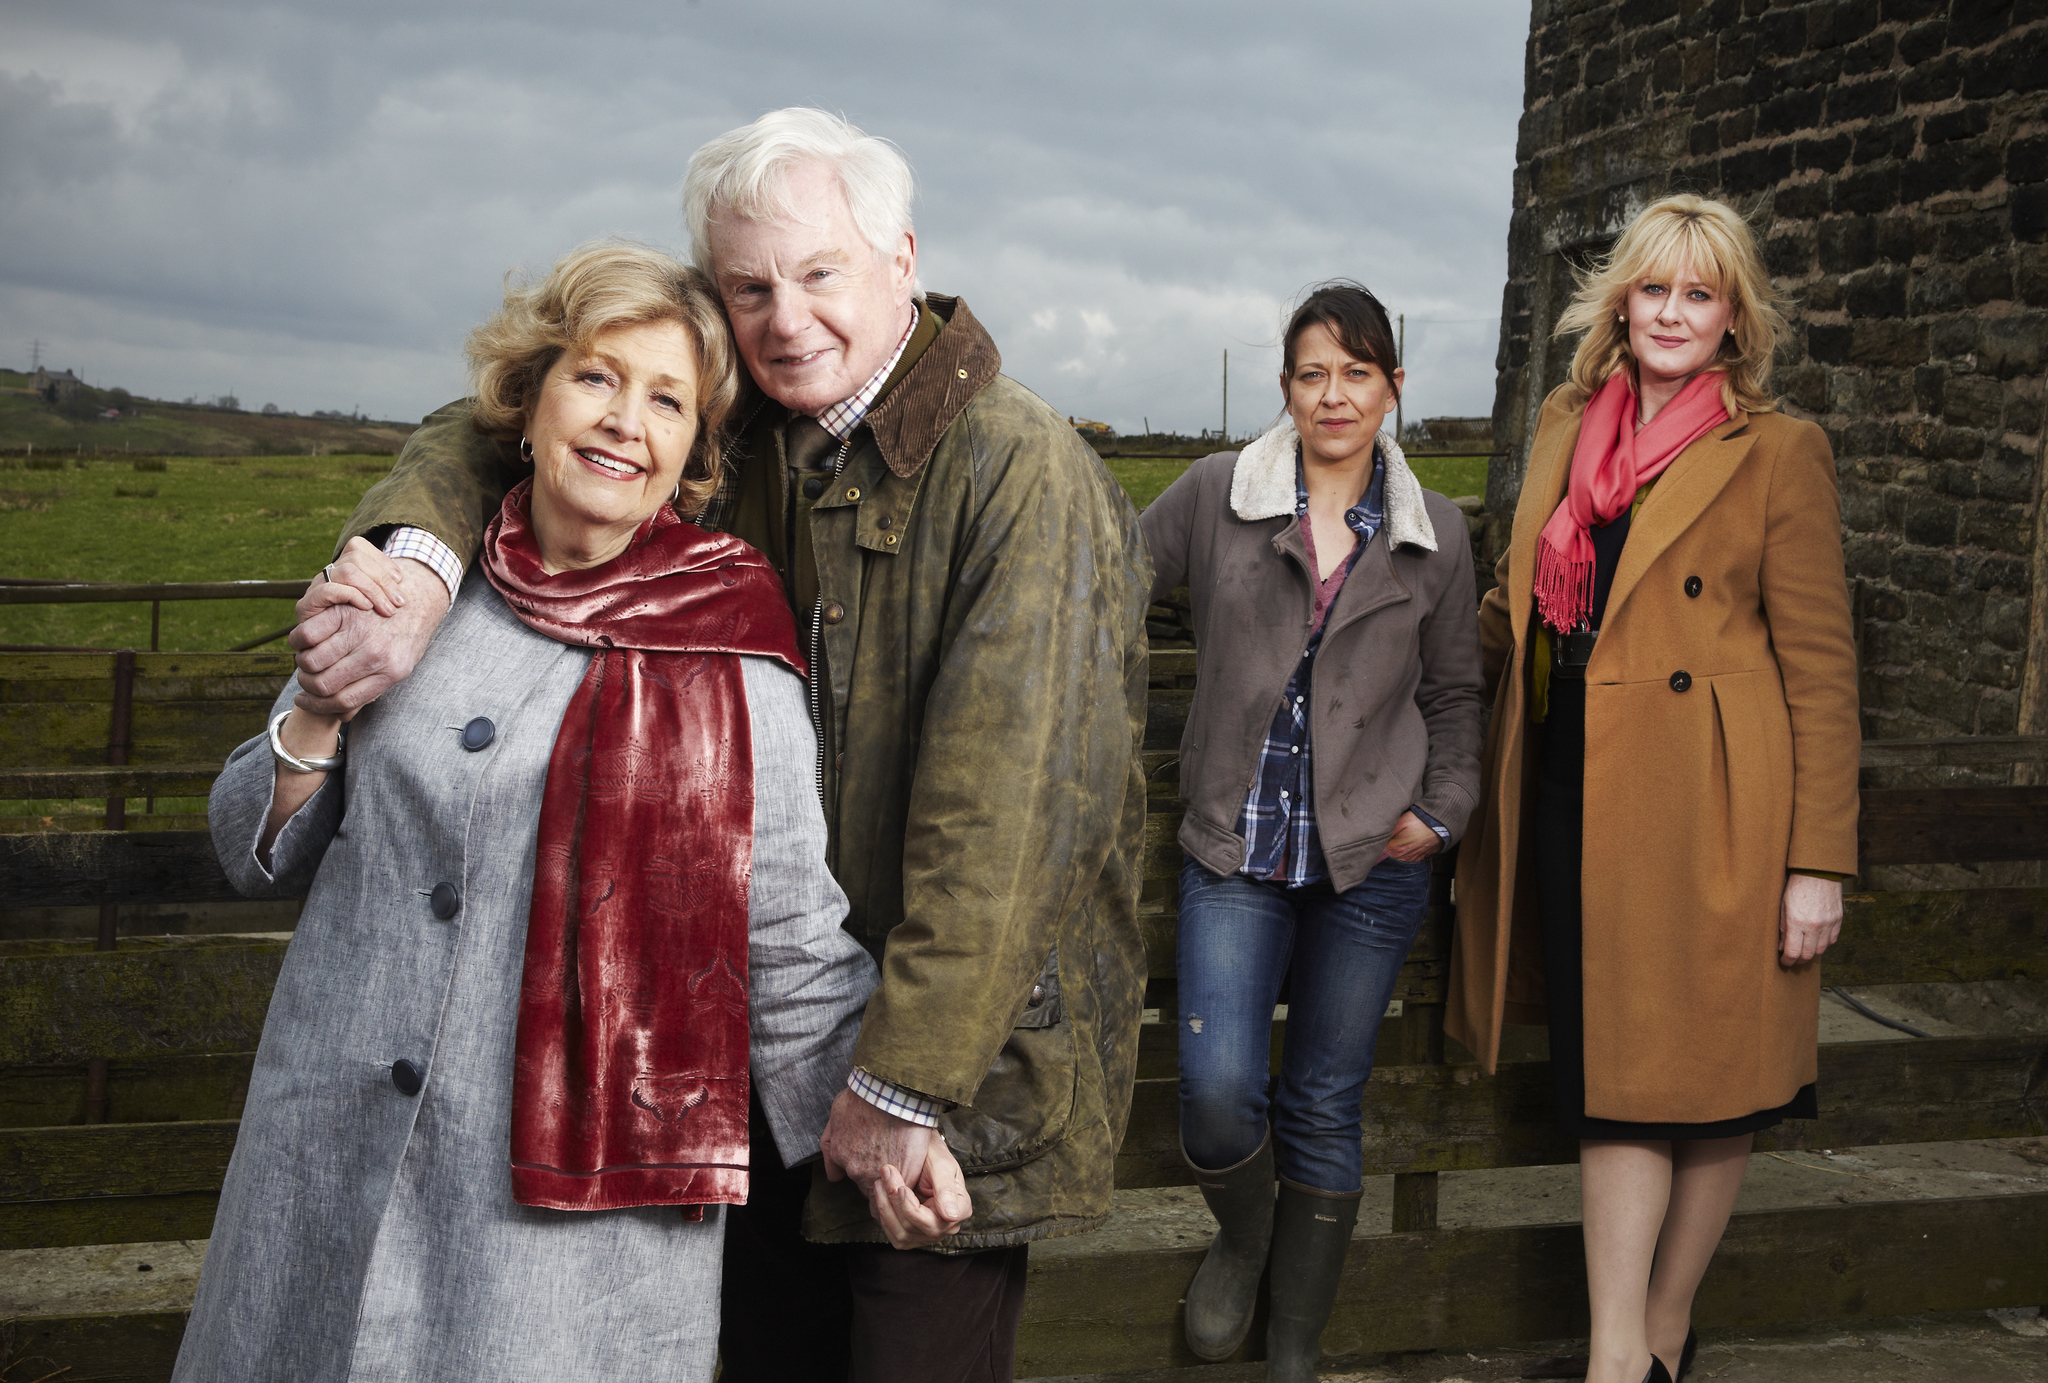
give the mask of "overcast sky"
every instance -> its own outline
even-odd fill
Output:
[[[497,303],[506,270],[541,270],[582,240],[619,233],[683,252],[676,193],[688,155],[702,140],[785,104],[818,104],[900,144],[917,172],[921,275],[928,289],[963,295],[995,336],[1008,372],[1061,410],[1132,430],[1218,427],[1222,354],[1230,351],[1232,433],[1263,425],[1277,410],[1277,336],[1286,309],[1306,284],[1338,274],[1361,279],[1407,320],[1408,417],[1490,413],[1528,0],[1362,0],[1282,6],[1149,1],[699,0],[576,6],[528,3],[6,3],[0,33],[0,364],[25,369],[38,338],[47,364],[166,399],[236,393],[244,404],[413,418],[462,393],[461,339]]]

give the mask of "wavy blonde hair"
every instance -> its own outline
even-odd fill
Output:
[[[1577,394],[1572,403],[1582,403],[1620,370],[1636,368],[1625,320],[1628,292],[1639,283],[1669,280],[1685,265],[1732,303],[1731,334],[1724,338],[1711,368],[1726,370],[1721,396],[1729,411],[1769,412],[1777,405],[1766,389],[1777,345],[1787,329],[1780,298],[1764,266],[1750,225],[1727,203],[1681,193],[1652,202],[1629,224],[1608,254],[1577,276],[1577,291],[1556,324],[1554,335],[1585,333],[1573,356],[1569,379]]]
[[[607,240],[583,245],[562,259],[538,283],[520,283],[509,275],[503,307],[469,334],[466,345],[474,397],[473,425],[485,435],[508,441],[522,437],[546,375],[565,352],[587,350],[599,335],[615,327],[675,322],[692,342],[697,370],[696,400],[697,433],[681,479],[677,507],[686,513],[698,513],[716,489],[721,476],[723,431],[740,386],[729,329],[711,285],[701,272],[656,249],[628,241]]]

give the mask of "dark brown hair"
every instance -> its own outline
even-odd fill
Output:
[[[1352,357],[1378,366],[1386,376],[1398,400],[1399,388],[1393,377],[1399,363],[1394,335],[1386,309],[1366,287],[1352,280],[1332,280],[1314,286],[1291,315],[1283,339],[1282,389],[1289,387],[1296,362],[1296,346],[1301,335],[1312,325],[1324,325]]]

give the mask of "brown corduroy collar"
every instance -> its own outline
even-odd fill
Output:
[[[996,345],[961,298],[928,294],[924,305],[946,325],[905,374],[890,387],[864,418],[890,471],[901,479],[914,475],[927,462],[947,429],[956,421],[971,399],[1000,373],[1001,361]]]

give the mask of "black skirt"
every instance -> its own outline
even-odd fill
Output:
[[[1818,1118],[1816,1087],[1809,1082],[1786,1105],[1728,1119],[1698,1123],[1641,1123],[1588,1117],[1585,1112],[1581,873],[1584,838],[1585,682],[1553,678],[1549,684],[1547,715],[1541,731],[1535,809],[1538,905],[1543,929],[1550,1052],[1556,1124],[1565,1135],[1585,1139],[1680,1140],[1732,1137],[1769,1128],[1787,1119]]]

